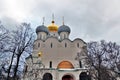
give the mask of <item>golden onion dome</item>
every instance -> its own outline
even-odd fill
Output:
[[[67,61],[63,61],[59,63],[57,67],[57,68],[70,69],[74,68],[71,62]]]
[[[58,31],[58,27],[54,22],[53,20],[52,22],[49,26],[48,24],[48,30],[51,32],[57,32]]]

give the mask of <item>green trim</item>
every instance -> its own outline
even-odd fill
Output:
[[[40,58],[37,56],[31,56],[34,58]]]

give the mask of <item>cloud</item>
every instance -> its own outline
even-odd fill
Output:
[[[16,29],[16,25],[17,27],[20,23],[15,20],[15,19],[9,17],[3,16],[5,17],[1,17],[1,21],[2,25],[5,25],[3,26],[10,30],[12,30]]]
[[[65,16],[65,24],[69,26],[72,30],[72,32],[70,38],[73,39],[77,37],[79,37],[86,41],[95,40],[100,40],[102,39],[115,41],[120,42],[120,38],[118,37],[120,24],[120,8],[119,10],[120,4],[120,0],[79,0],[35,0],[37,1],[33,0],[2,0],[4,1],[0,1],[0,6],[1,4],[0,10],[0,14],[6,23],[7,24],[13,23],[14,21],[19,23],[20,22],[29,22],[32,24],[33,28],[35,28],[42,23],[42,17],[44,16],[46,17],[45,21],[45,25],[46,25],[50,24],[51,20],[51,17],[52,13],[55,13],[55,20],[56,24],[61,25],[62,25],[62,16]],[[5,16],[9,18],[5,20],[3,17]],[[10,20],[11,18],[13,21],[12,23]]]
[[[110,40],[115,42],[119,42],[120,44],[120,40],[119,36],[120,32],[119,29],[120,31],[120,26],[118,26],[120,25],[116,26],[113,28],[112,28],[107,32],[106,33],[104,36],[105,39],[109,41]]]

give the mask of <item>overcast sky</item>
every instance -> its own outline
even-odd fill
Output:
[[[0,19],[4,25],[5,25],[10,29],[15,28],[13,27],[19,23],[24,22],[32,23],[31,24],[34,29],[37,27],[37,26],[42,24],[42,17],[45,17],[45,24],[46,26],[50,24],[51,22],[52,17],[52,13],[54,13],[55,17],[55,23],[59,25],[59,26],[62,25],[62,16],[66,17],[65,18],[65,24],[69,26],[70,27],[72,32],[71,31],[70,37],[72,40],[78,37],[82,39],[87,42],[92,41],[100,40],[104,39],[108,41],[114,41],[120,43],[120,0],[0,0]]]

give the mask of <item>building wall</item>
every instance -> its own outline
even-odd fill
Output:
[[[49,62],[52,61],[52,64],[53,68],[57,68],[57,65],[62,61],[69,61],[75,66],[73,67],[77,67],[78,69],[79,65],[77,60],[75,60],[75,59],[77,55],[77,53],[80,53],[81,55],[85,55],[85,53],[82,53],[83,47],[87,45],[82,41],[83,40],[77,39],[73,41],[68,40],[70,39],[66,39],[62,41],[58,41],[56,38],[50,37],[52,38],[49,38],[45,41],[43,41],[39,40],[35,41],[35,45],[34,50],[32,55],[37,57],[39,52],[43,53],[41,54],[43,55],[39,58],[45,66],[45,68],[49,68]],[[37,60],[36,58],[36,61],[34,58],[34,62],[38,61]]]

